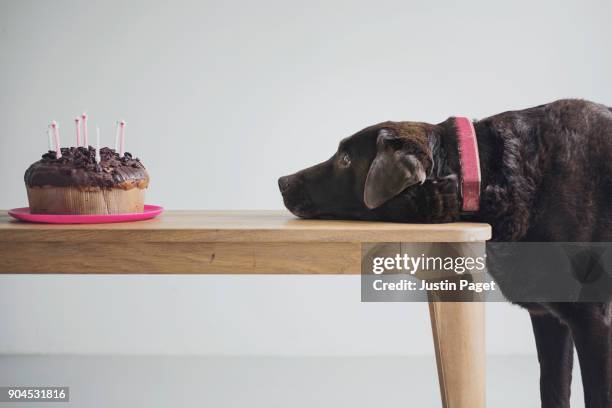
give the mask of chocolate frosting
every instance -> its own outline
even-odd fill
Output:
[[[57,159],[55,151],[50,151],[44,154],[41,160],[34,163],[26,170],[24,178],[26,185],[30,187],[52,186],[59,187],[104,188],[120,188],[129,189],[135,187],[146,188],[149,181],[149,176],[145,168],[138,158],[132,158],[131,154],[126,152],[122,158],[111,148],[100,148],[101,161],[97,163],[95,159],[95,150],[92,146],[88,148],[80,147],[61,148],[62,157]]]

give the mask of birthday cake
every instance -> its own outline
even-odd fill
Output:
[[[81,144],[77,134],[77,146],[60,148],[58,126],[53,124],[54,134],[50,141],[54,138],[55,149],[51,149],[27,169],[24,176],[31,214],[115,214],[144,212],[144,194],[149,182],[149,174],[139,159],[133,158],[131,154],[123,151],[123,141],[122,139],[120,152],[106,147],[99,149],[99,136],[95,148],[86,143]]]

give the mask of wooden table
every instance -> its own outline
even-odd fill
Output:
[[[431,225],[343,221],[299,220],[285,212],[271,211],[169,211],[157,219],[133,223],[86,225],[53,225],[21,223],[11,220],[5,211],[0,211],[0,274],[31,274],[67,273],[82,274],[360,274],[361,243],[406,242],[484,242],[490,238],[491,230],[487,224],[461,223]],[[478,408],[485,406],[484,377],[484,307],[482,303],[444,303],[430,302],[430,312],[443,406],[453,408]]]

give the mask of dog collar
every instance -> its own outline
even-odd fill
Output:
[[[478,145],[476,137],[476,133],[472,122],[468,117],[458,116],[454,118],[457,131],[457,135],[461,176],[462,211],[467,212],[475,212],[479,210],[481,175]]]

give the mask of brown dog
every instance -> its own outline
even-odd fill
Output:
[[[453,117],[439,124],[407,122],[385,122],[367,128],[341,141],[336,153],[327,161],[289,176],[281,177],[278,182],[286,207],[297,216],[305,218],[329,218],[413,222],[447,222],[462,219],[491,223],[493,230],[493,239],[497,241],[572,242],[612,241],[612,108],[582,100],[562,100],[523,110],[502,113],[473,123],[477,139],[482,177],[479,211],[462,213],[461,178],[457,133]],[[541,369],[541,398],[543,407],[569,407],[570,386],[574,343],[579,357],[587,407],[612,407],[612,306],[610,302],[593,303],[523,303],[531,315]]]

